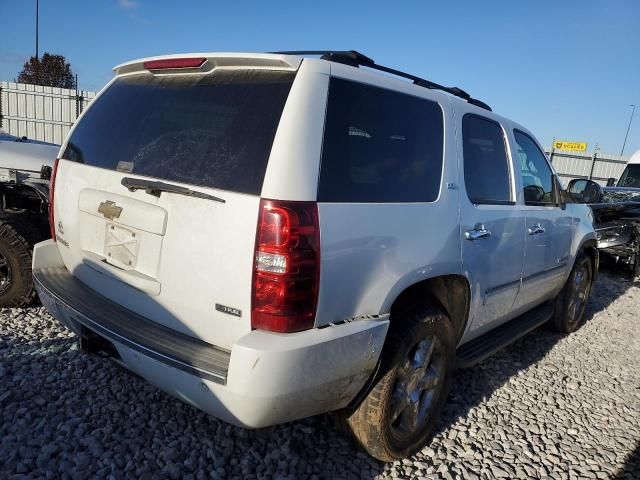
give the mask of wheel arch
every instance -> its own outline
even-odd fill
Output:
[[[443,309],[451,320],[455,338],[453,345],[456,345],[466,328],[468,320],[471,301],[471,289],[467,278],[459,274],[444,274],[417,281],[405,287],[394,297],[390,297],[390,306],[387,310],[390,324],[382,351],[374,370],[360,391],[342,411],[348,417],[356,415],[361,404],[375,387],[377,380],[383,378],[388,371],[383,364],[384,353],[394,355],[396,347],[390,337],[394,334],[402,333],[393,327],[399,325],[403,317],[402,312],[420,306],[436,306]],[[414,313],[413,319],[417,318]]]
[[[462,275],[456,274],[448,274],[424,279],[408,286],[394,298],[389,309],[392,326],[395,318],[399,317],[404,310],[419,305],[435,304],[441,307],[450,318],[456,335],[456,341],[460,339],[466,328],[468,320],[471,301],[471,289],[468,279]]]
[[[583,252],[591,259],[593,266],[593,274],[592,283],[595,281],[599,267],[599,252],[597,246],[597,240],[590,238],[582,241],[576,251],[576,259],[579,254]],[[574,260],[575,263],[575,257]]]

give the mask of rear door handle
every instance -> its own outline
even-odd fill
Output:
[[[474,241],[491,237],[491,232],[485,228],[484,224],[479,223],[474,226],[474,229],[465,232],[465,237],[467,240]]]
[[[545,233],[545,229],[539,224],[535,224],[528,229],[528,233],[529,235],[533,235]]]

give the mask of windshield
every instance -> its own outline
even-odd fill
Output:
[[[618,182],[617,187],[623,187],[640,188],[640,164],[628,164]]]
[[[69,140],[64,158],[88,165],[167,180],[257,195],[261,192],[268,159],[277,127],[295,74],[291,72],[259,70],[221,70],[209,75],[158,76],[143,74],[118,79],[98,98],[80,121]]]
[[[632,202],[630,201],[636,202],[640,200],[640,192],[636,191],[614,190],[603,190],[602,202],[607,203]]]

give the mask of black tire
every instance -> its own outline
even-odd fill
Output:
[[[593,263],[589,256],[584,253],[580,253],[577,257],[571,272],[563,288],[556,298],[554,315],[550,323],[554,330],[563,333],[570,333],[576,330],[583,318],[584,313],[591,291],[593,276]]]
[[[48,215],[30,211],[26,211],[17,215],[7,215],[8,218],[17,218],[21,225],[27,224],[28,231],[25,231],[25,236],[29,236],[28,241],[34,244],[47,239],[51,238]]]
[[[449,319],[439,308],[423,307],[394,319],[389,331],[382,354],[380,372],[372,389],[353,413],[344,417],[346,425],[361,447],[374,457],[382,461],[391,461],[408,456],[422,448],[432,433],[440,412],[448,394],[455,363],[455,346],[453,330]],[[436,382],[432,388],[421,389],[418,385],[430,384]],[[413,425],[414,414],[418,421]],[[415,368],[416,364],[422,364],[421,368]],[[415,383],[416,377],[422,380]]]
[[[41,235],[37,229],[19,217],[15,216],[7,218],[0,218],[0,307],[15,307],[27,305],[33,301],[36,295],[33,284],[32,273],[32,253],[34,243],[40,239]]]

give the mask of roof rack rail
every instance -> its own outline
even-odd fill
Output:
[[[303,50],[301,51],[286,51],[270,52],[272,53],[288,55],[320,55],[321,59],[358,67],[362,66],[394,75],[411,80],[416,85],[426,88],[440,90],[451,94],[481,108],[492,111],[489,105],[479,100],[473,98],[465,91],[457,87],[447,87],[425,79],[388,67],[382,65],[376,64],[374,60],[359,52],[354,50],[344,51]]]

